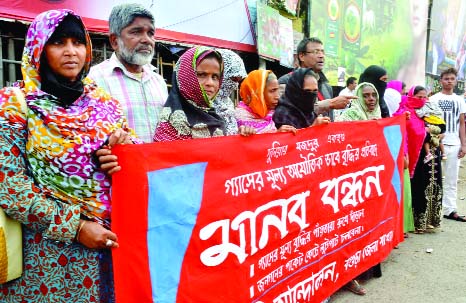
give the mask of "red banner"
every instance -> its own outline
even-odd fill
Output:
[[[235,136],[117,147],[115,151],[123,169],[113,177],[113,195],[112,228],[118,235],[120,247],[114,250],[114,273],[117,302],[233,302],[320,302],[359,274],[383,260],[402,239],[403,155],[402,134],[405,128],[404,116],[382,120],[347,123],[337,123],[300,130],[297,135],[286,133],[267,134],[248,137]]]

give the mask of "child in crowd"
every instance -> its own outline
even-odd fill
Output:
[[[439,147],[441,151],[442,156],[442,160],[446,160],[446,156],[443,149],[443,145],[441,142],[440,134],[445,133],[446,124],[442,117],[442,111],[436,103],[431,102],[427,101],[421,108],[415,110],[418,117],[423,119],[426,125],[428,136],[427,134],[426,138],[424,142],[424,147],[426,154],[424,159],[424,163],[427,163],[433,159],[433,156],[431,152],[431,148]]]

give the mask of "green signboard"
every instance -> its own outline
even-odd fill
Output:
[[[311,35],[320,38],[323,42],[326,53],[325,72],[332,85],[337,85],[337,79],[343,80],[350,76],[358,77],[366,67],[373,64],[382,66],[387,69],[389,78],[403,81],[410,85],[425,83],[425,62],[427,23],[428,0],[332,0],[320,1],[314,0],[311,4]]]

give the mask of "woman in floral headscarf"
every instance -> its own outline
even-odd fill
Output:
[[[221,54],[224,64],[224,77],[217,96],[214,101],[213,106],[217,114],[223,118],[225,122],[226,134],[229,135],[233,135],[238,134],[238,129],[237,122],[235,118],[235,103],[230,99],[230,95],[237,90],[239,82],[244,79],[247,75],[243,61],[239,55],[232,51],[227,49],[216,49]]]
[[[183,140],[221,136],[226,135],[225,120],[215,112],[213,104],[223,80],[223,61],[219,53],[213,49],[203,46],[199,46],[187,50],[179,59],[176,65],[172,80],[172,88],[166,103],[161,112],[160,121],[154,136],[154,142],[164,141]],[[97,154],[102,167],[110,175],[120,170],[116,156],[112,154],[110,149],[101,149]],[[243,135],[251,135],[251,129],[243,129],[238,132]]]
[[[161,112],[160,121],[154,137],[154,141],[162,141],[181,140],[197,138],[204,138],[218,136],[223,136],[226,132],[224,120],[216,113],[212,105],[222,82],[223,74],[223,63],[220,54],[211,48],[201,46],[192,48],[188,50],[179,58],[172,82],[173,86],[166,103]]]
[[[114,302],[112,281],[110,248],[118,247],[117,236],[109,230],[110,206],[110,181],[96,164],[92,154],[104,144],[132,143],[122,129],[126,124],[119,103],[86,78],[91,60],[91,44],[89,36],[79,16],[68,10],[51,10],[38,15],[29,27],[21,65],[24,80],[16,88],[8,87],[0,90],[0,183],[0,205],[9,216],[23,224],[23,248],[24,270],[20,278],[0,285],[0,302]]]

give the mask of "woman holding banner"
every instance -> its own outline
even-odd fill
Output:
[[[161,112],[159,124],[156,129],[154,137],[155,142],[163,141],[184,140],[222,136],[227,135],[225,120],[216,113],[213,104],[223,80],[223,61],[220,53],[209,47],[199,46],[187,50],[179,59],[176,65],[172,81],[172,88],[166,103]],[[102,148],[96,154],[99,158],[102,169],[110,175],[120,170],[116,156],[112,154],[110,149]],[[254,128],[243,126],[239,128],[239,134],[246,136],[255,133]]]
[[[221,54],[224,64],[224,77],[218,93],[213,103],[216,113],[220,115],[224,119],[226,127],[226,135],[233,135],[238,134],[238,129],[237,122],[235,118],[235,106],[237,102],[233,102],[230,97],[233,92],[237,90],[239,82],[246,78],[247,74],[243,61],[239,55],[228,49],[216,49]]]
[[[381,119],[381,110],[379,104],[379,96],[376,88],[373,84],[366,82],[361,82],[356,89],[356,95],[359,99],[353,100],[351,107],[341,114],[335,121],[359,121],[377,119]],[[382,277],[381,265],[377,264],[359,276],[358,279],[366,280],[375,277]],[[347,285],[345,288],[353,291],[348,287],[351,285]]]
[[[0,91],[0,205],[9,216],[23,224],[23,275],[19,278],[0,285],[0,302],[114,302],[110,249],[118,247],[117,235],[110,230],[110,181],[94,161],[93,153],[105,143],[131,143],[127,134],[121,127],[126,124],[120,104],[86,78],[91,62],[91,41],[80,17],[68,9],[46,11],[38,15],[31,24],[27,33],[21,68],[24,80],[19,83],[19,87],[7,87]]]
[[[244,126],[250,126],[255,129],[256,133],[265,133],[276,132],[277,130],[273,121],[272,122],[272,117],[279,98],[279,87],[277,78],[273,72],[269,70],[255,70],[250,72],[246,78],[242,83],[240,89],[241,102],[238,105],[235,111],[235,116],[239,127]]]
[[[314,111],[314,105],[317,99],[318,85],[318,75],[309,68],[299,68],[292,73],[285,89],[285,92],[279,101],[274,114],[273,119],[277,128],[292,127],[297,129],[304,128],[311,126],[330,123],[330,117],[317,116]],[[365,295],[366,291],[355,279],[345,285],[345,288],[359,295]],[[328,302],[328,298],[321,303]]]
[[[386,82],[388,78],[386,70],[380,66],[375,65],[371,65],[365,69],[363,73],[361,74],[359,79],[359,83],[367,82],[373,84],[377,91],[379,97],[378,102],[380,109],[382,118],[389,117],[390,115],[389,110],[385,102],[384,97],[385,91],[387,86]]]
[[[221,55],[216,51],[210,48],[201,46],[188,49],[178,60],[172,82],[172,89],[166,103],[161,112],[160,118],[160,122],[156,130],[154,141],[164,141],[181,140],[222,136],[226,134],[225,121],[217,114],[213,108],[213,101],[216,97],[223,79],[223,63]]]
[[[319,76],[309,68],[299,68],[292,73],[285,89],[285,93],[280,99],[273,115],[273,120],[277,129],[284,127],[293,127],[297,129],[317,125],[330,123],[330,118],[328,117],[317,116],[314,111],[314,105],[317,99],[318,89],[318,85],[317,83]]]
[[[427,134],[424,120],[419,117],[416,113],[416,109],[420,109],[427,101],[427,92],[425,88],[421,86],[413,86],[409,91],[407,96],[403,96],[402,101],[398,110],[394,115],[398,115],[410,112],[410,118],[407,122],[406,129],[406,134],[407,148],[409,160],[409,171],[411,178],[411,190],[414,221],[415,233],[421,234],[427,231],[431,231],[440,226],[442,201],[441,153],[440,148],[434,149],[434,156],[432,160],[426,163],[423,161],[426,154],[423,144]]]
[[[341,114],[335,121],[357,121],[377,119],[381,119],[381,110],[379,106],[379,96],[377,91],[374,85],[368,82],[360,83],[356,89],[356,95],[359,99],[353,100],[351,107]]]
[[[275,124],[272,119],[273,114],[279,100],[279,84],[276,76],[271,70],[254,70],[248,74],[246,78],[242,83],[240,89],[240,95],[242,100],[238,105],[235,112],[236,119],[239,127],[250,127],[254,129],[256,133],[268,133],[277,131]],[[283,125],[278,131],[283,132],[289,131],[296,132],[295,127],[288,125]]]

